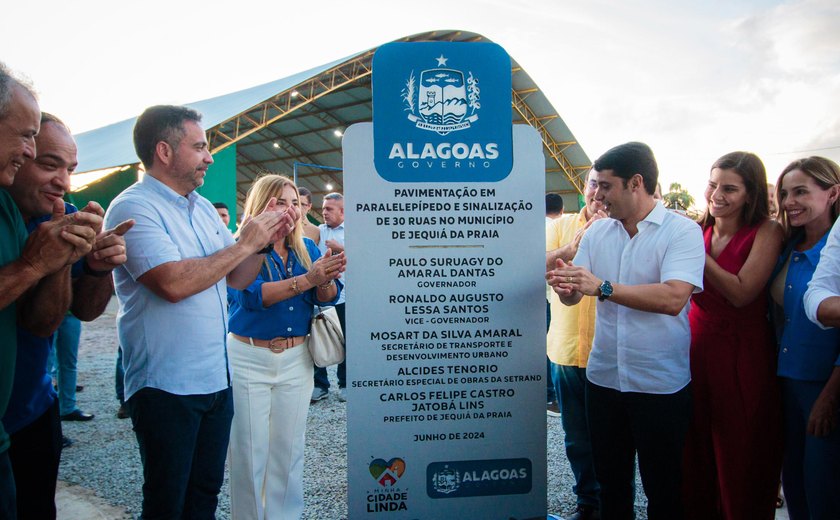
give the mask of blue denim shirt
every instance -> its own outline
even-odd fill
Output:
[[[335,298],[328,302],[317,301],[315,288],[272,305],[266,308],[263,304],[262,295],[262,285],[267,282],[283,280],[289,277],[287,270],[291,269],[291,276],[304,275],[307,271],[298,259],[293,250],[289,249],[288,256],[288,265],[284,265],[279,255],[275,252],[271,252],[254,282],[243,291],[230,289],[230,318],[229,325],[230,331],[238,335],[260,339],[271,339],[277,337],[302,336],[309,334],[313,305],[332,306],[339,300],[344,285],[337,280],[338,291]],[[304,237],[304,242],[313,264],[321,255],[319,249],[311,239]]]
[[[778,261],[776,271],[771,279],[772,281],[790,254],[790,262],[785,282],[784,293],[784,321],[779,346],[778,375],[792,379],[810,381],[826,381],[830,376],[835,366],[840,365],[840,329],[832,329],[824,330],[809,320],[805,312],[803,298],[820,258],[820,254],[826,243],[828,232],[819,242],[807,251],[799,252],[794,249],[799,240],[793,241]]]
[[[208,288],[177,303],[168,302],[137,281],[146,272],[165,263],[209,256],[235,243],[233,238],[208,200],[194,192],[184,197],[147,173],[144,178],[121,193],[111,204],[106,214],[105,225],[110,228],[129,218],[135,219],[135,226],[125,234],[128,262],[114,270],[115,287],[120,306],[117,318],[117,329],[124,356],[126,400],[143,387],[155,388],[178,395],[205,394],[217,392],[228,387],[228,368],[226,352],[227,317],[226,282],[224,276]]]

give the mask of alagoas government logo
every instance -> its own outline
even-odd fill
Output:
[[[373,99],[374,161],[378,174],[391,182],[489,182],[501,180],[509,174],[512,166],[511,80],[510,59],[501,47],[491,43],[471,44],[446,42],[392,43],[379,48],[373,58]]]
[[[408,119],[416,124],[417,128],[436,132],[443,136],[451,132],[467,129],[477,120],[480,107],[480,91],[477,78],[469,71],[466,77],[463,71],[445,68],[448,60],[442,53],[436,60],[439,67],[420,71],[418,82],[413,70],[407,81],[401,96],[409,112]]]
[[[481,496],[526,494],[531,492],[533,485],[533,469],[531,461],[526,458],[517,458],[513,459],[499,459],[432,462],[427,467],[427,494],[431,499],[458,498]]]

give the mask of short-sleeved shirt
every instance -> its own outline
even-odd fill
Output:
[[[207,394],[226,389],[229,383],[226,350],[227,316],[226,281],[224,277],[208,288],[176,303],[169,303],[137,280],[146,272],[165,263],[210,256],[234,243],[233,237],[218,217],[216,210],[208,200],[193,191],[186,198],[147,173],[142,180],[125,190],[111,203],[104,220],[109,228],[131,217],[137,222],[125,236],[128,262],[114,270],[115,287],[120,307],[117,318],[118,335],[123,349],[125,374],[125,398],[129,399],[138,390],[148,386],[178,395]]]
[[[553,363],[565,366],[586,367],[591,349],[595,329],[596,297],[585,296],[577,305],[571,306],[563,305],[556,293],[552,290],[550,295],[551,311],[551,322],[547,336],[547,355]],[[587,222],[584,208],[578,214],[567,214],[551,221],[547,228],[546,251],[551,251],[566,245],[574,239],[575,235]]]
[[[17,343],[16,324],[16,305],[12,303],[0,310],[0,417],[4,416],[10,399],[15,371]],[[11,197],[5,189],[0,188],[0,245],[0,266],[4,266],[18,259],[28,236],[20,213]],[[9,446],[9,436],[0,422],[0,453],[5,452]]]
[[[244,290],[228,290],[231,297],[230,312],[230,331],[241,336],[267,340],[278,337],[304,336],[309,334],[314,305],[334,305],[341,293],[341,282],[338,280],[338,292],[333,300],[326,302],[318,302],[316,298],[316,287],[267,307],[263,306],[262,285],[267,282],[274,282],[292,277],[306,274],[307,270],[300,261],[293,250],[289,248],[286,265],[275,250],[267,255],[264,264],[255,280]],[[317,247],[311,239],[305,237],[303,241],[313,263],[321,256]]]
[[[327,240],[335,240],[344,246],[345,240],[345,232],[344,223],[342,222],[339,226],[332,228],[326,224],[322,224],[319,226],[320,234],[320,241],[318,245],[322,255],[326,252],[327,248],[326,243]],[[345,295],[344,291],[342,291],[336,304],[341,304],[345,302]],[[345,273],[342,273],[339,279],[346,284],[345,279]]]
[[[587,377],[592,383],[624,392],[636,392],[656,394],[671,394],[685,387],[690,381],[689,359],[690,333],[687,303],[677,316],[641,311],[608,300],[597,303],[595,335],[587,369]],[[638,224],[638,233],[631,238],[619,220],[604,219],[594,222],[582,239],[573,264],[589,269],[597,278],[624,285],[656,284],[674,280],[686,282],[695,287],[694,292],[702,291],[705,250],[700,226],[686,217],[670,212],[657,203],[651,212]]]

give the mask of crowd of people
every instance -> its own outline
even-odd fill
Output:
[[[58,375],[58,396],[47,364],[55,333],[70,324],[68,336],[78,349],[79,321],[93,320],[103,312],[114,291],[119,303],[117,326],[120,345],[116,387],[122,405],[119,413],[131,418],[143,466],[143,518],[214,518],[226,460],[230,460],[233,515],[239,518],[296,518],[303,512],[302,468],[306,416],[316,378],[307,345],[310,322],[315,306],[336,305],[342,293],[344,272],[343,235],[316,243],[304,235],[300,193],[291,179],[278,175],[264,175],[247,194],[244,219],[234,235],[228,230],[221,210],[196,193],[212,161],[198,113],[186,107],[154,106],[139,116],[134,131],[135,149],[146,169],[143,179],[121,193],[106,211],[93,201],[80,210],[64,201],[77,160],[77,148],[68,127],[55,116],[41,112],[32,87],[0,64],[0,241],[0,371],[0,515],[1,519],[56,518],[55,491],[62,444],[61,421],[93,419],[60,396],[65,385],[76,391],[75,377]],[[322,237],[343,223],[343,199],[331,193],[333,223],[319,230]]]
[[[0,65],[0,435],[0,518],[56,518],[55,491],[62,444],[61,420],[89,420],[71,397],[76,375],[58,376],[58,395],[48,365],[54,333],[67,325],[78,349],[78,322],[97,318],[115,291],[119,304],[117,327],[120,350],[117,380],[123,415],[131,418],[143,464],[143,518],[214,518],[227,460],[230,464],[232,513],[235,518],[290,519],[302,516],[305,431],[309,405],[329,395],[327,373],[316,371],[307,347],[312,314],[319,306],[335,306],[344,327],[344,200],[338,192],[324,196],[322,226],[308,222],[313,195],[282,175],[264,174],[250,187],[235,235],[228,228],[230,210],[195,193],[213,161],[198,112],[186,107],[155,105],[138,116],[132,137],[146,175],[114,199],[106,211],[94,201],[79,209],[64,201],[78,158],[71,132],[58,117],[41,112],[31,86]],[[796,160],[783,170],[770,193],[762,160],[746,151],[726,154],[712,164],[705,194],[707,209],[698,223],[661,205],[655,156],[648,146],[632,141],[599,156],[588,174],[581,211],[562,215],[562,202],[548,196],[546,279],[548,284],[547,393],[550,414],[561,416],[577,502],[573,520],[634,519],[636,456],[651,519],[756,520],[773,518],[780,479],[792,520],[837,520],[840,516],[840,273],[840,166],[820,156]],[[345,400],[346,371],[338,367],[339,399]]]
[[[553,221],[547,228],[547,281],[554,290],[547,348],[561,406],[566,451],[574,476],[578,507],[571,520],[633,519],[635,456],[652,519],[743,520],[772,519],[782,497],[777,495],[780,477],[791,520],[840,519],[840,337],[836,328],[840,321],[840,226],[834,224],[840,210],[840,167],[832,161],[818,156],[794,161],[779,174],[775,193],[768,193],[766,168],[757,156],[743,151],[726,154],[712,164],[705,196],[707,207],[698,223],[664,208],[656,197],[658,170],[652,150],[640,142],[615,147],[596,160],[587,180],[584,209]]]

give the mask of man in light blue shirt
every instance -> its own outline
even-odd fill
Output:
[[[344,228],[344,203],[343,196],[339,193],[333,192],[324,196],[322,212],[325,222],[319,226],[320,238],[318,246],[323,256],[328,248],[335,254],[343,252],[345,239]],[[314,386],[311,401],[315,402],[326,398],[329,394],[330,385],[326,367],[315,367]],[[339,387],[338,397],[340,401],[346,401],[346,359],[336,367]],[[346,339],[345,314],[345,294],[343,289],[335,306],[342,330]],[[345,274],[341,273],[340,281],[345,284]]]
[[[193,191],[201,185],[212,161],[199,113],[186,107],[157,106],[149,108],[138,118],[134,130],[134,146],[147,171],[142,180],[125,190],[111,203],[105,222],[118,223],[131,217],[137,223],[125,236],[128,261],[114,271],[115,287],[120,306],[116,322],[124,356],[126,402],[138,442],[144,470],[143,518],[214,518],[222,480],[233,409],[226,352],[227,314],[226,283],[243,290],[257,275],[268,245],[285,236],[293,226],[296,211],[276,212],[273,198],[263,213],[242,225],[237,243],[223,225],[211,203]]]

